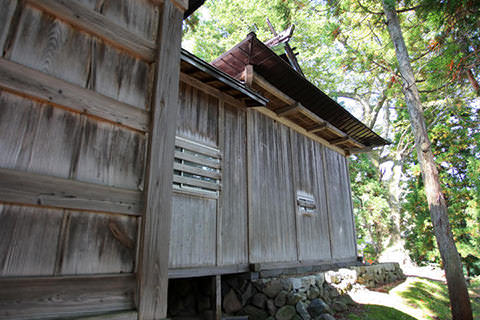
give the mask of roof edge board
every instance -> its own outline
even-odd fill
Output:
[[[202,71],[217,79],[219,81],[236,90],[240,92],[249,98],[258,102],[260,105],[265,106],[269,100],[261,95],[245,86],[243,83],[211,65],[199,58],[184,49],[181,49],[181,60],[182,60],[196,67]]]

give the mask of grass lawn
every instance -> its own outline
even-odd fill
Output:
[[[352,320],[382,319],[401,320],[447,320],[451,319],[447,287],[445,284],[436,281],[418,278],[409,278],[407,281],[393,288],[387,293],[375,293],[360,301],[362,305],[360,309],[348,314],[346,318]],[[469,289],[472,305],[474,319],[480,319],[480,277],[478,277],[471,282]],[[364,301],[369,299],[373,301],[371,304]]]

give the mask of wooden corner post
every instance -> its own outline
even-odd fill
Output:
[[[157,44],[156,65],[150,127],[148,165],[146,175],[145,214],[142,220],[141,230],[139,260],[137,277],[138,281],[137,295],[138,319],[145,320],[162,319],[167,317],[168,272],[169,246],[171,215],[174,147],[178,101],[181,38],[182,32],[183,8],[170,0],[165,0],[161,5]]]

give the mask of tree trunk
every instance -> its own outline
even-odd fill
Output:
[[[403,82],[403,91],[410,116],[410,120],[415,139],[415,144],[424,182],[427,199],[438,246],[445,269],[452,312],[453,320],[472,320],[472,314],[469,296],[463,274],[461,260],[455,245],[448,218],[447,205],[440,186],[438,174],[428,136],[418,90],[416,86],[413,72],[395,8],[393,0],[382,0],[385,14],[387,18],[387,25],[390,37],[394,45],[401,75]]]

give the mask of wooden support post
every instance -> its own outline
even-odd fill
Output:
[[[222,316],[222,305],[221,286],[221,275],[216,275],[215,278],[215,289],[216,301],[215,306],[216,304],[215,319],[217,320],[221,320]]]
[[[169,249],[171,214],[173,167],[176,120],[178,106],[178,99],[180,64],[180,53],[182,30],[183,11],[170,1],[165,0],[160,15],[157,47],[155,84],[154,86],[148,162],[145,215],[142,221],[142,228],[138,274],[138,320],[145,320],[166,318],[167,313],[168,275]]]

